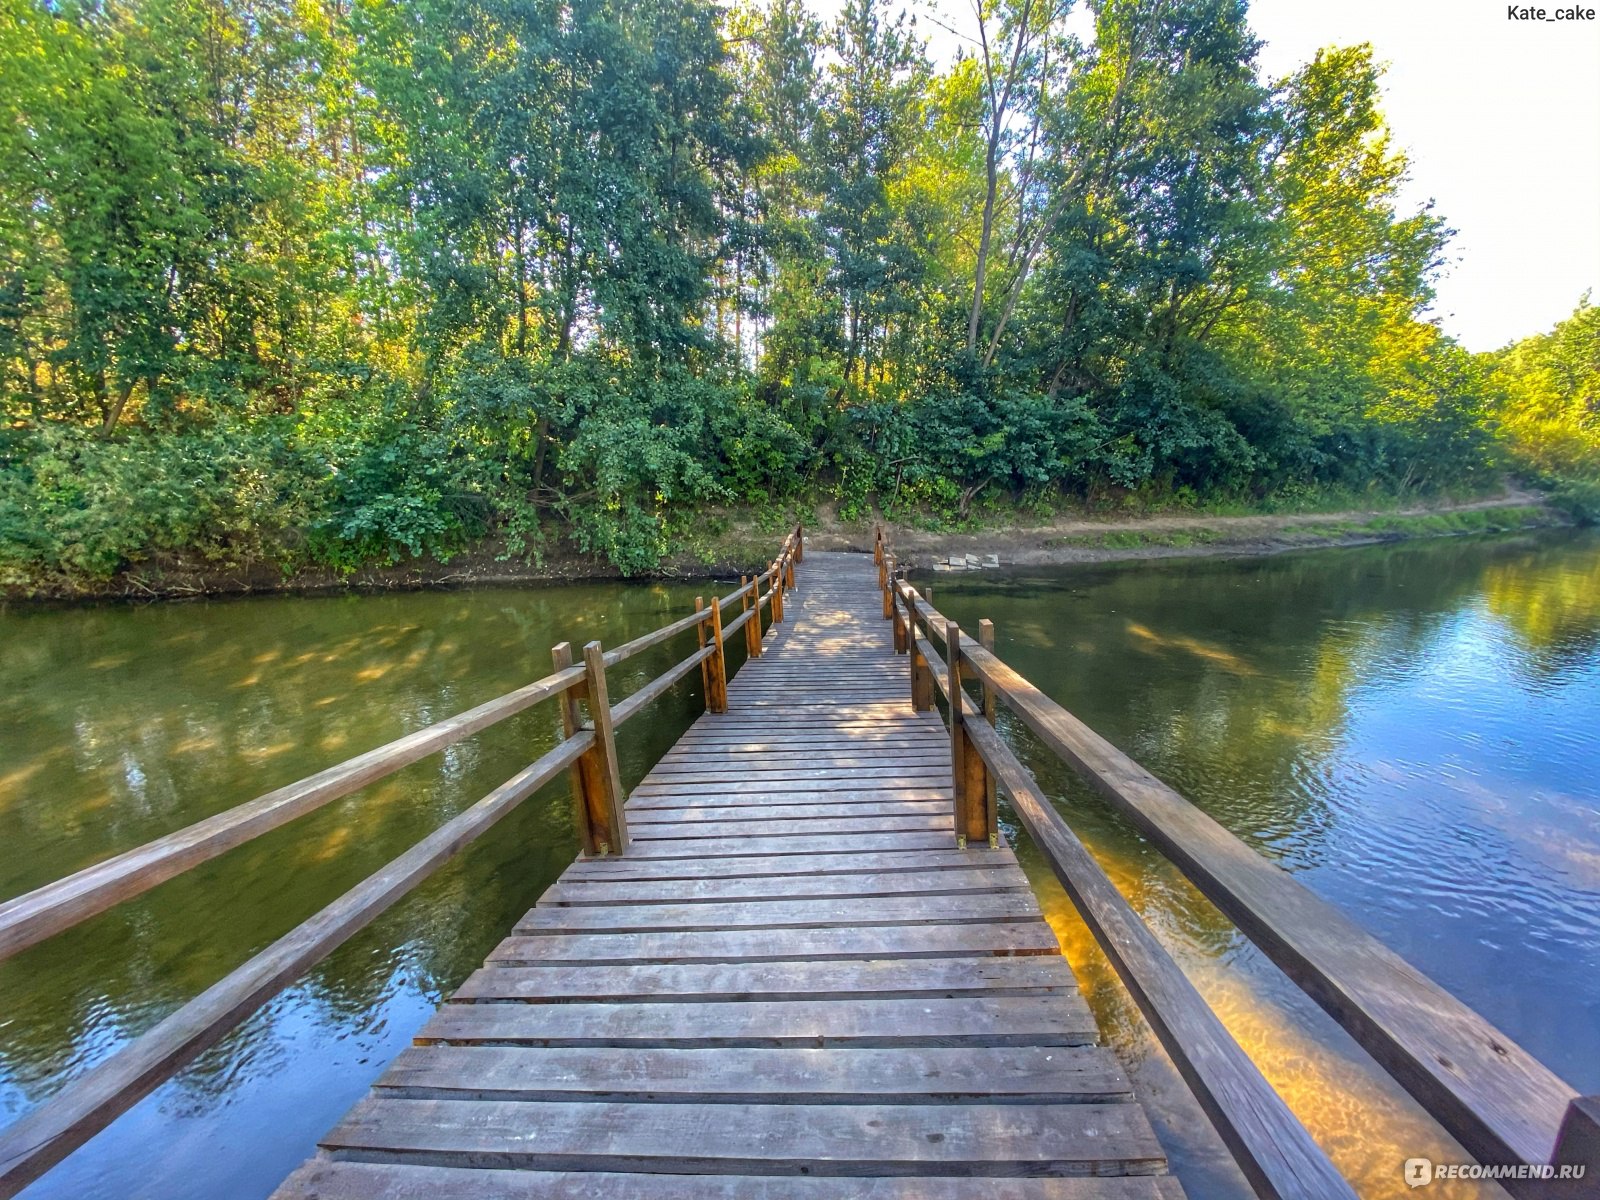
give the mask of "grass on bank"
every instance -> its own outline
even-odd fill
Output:
[[[1550,525],[1558,520],[1551,509],[1538,505],[1519,505],[1498,508],[1409,515],[1382,515],[1363,521],[1338,520],[1294,525],[1274,530],[1269,535],[1273,540],[1315,543],[1372,538],[1383,539],[1507,532]],[[1194,527],[1180,530],[1117,530],[1050,539],[1046,544],[1051,547],[1115,550],[1154,548],[1186,548],[1229,541],[1248,542],[1261,539],[1261,532],[1210,527]]]

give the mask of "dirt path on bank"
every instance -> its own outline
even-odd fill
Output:
[[[1547,507],[1541,494],[1513,488],[1498,496],[1470,501],[1306,514],[1166,515],[1127,517],[1063,517],[1052,521],[962,533],[933,532],[885,520],[883,526],[902,563],[924,570],[951,556],[997,556],[1002,565],[1047,565],[1139,559],[1273,553],[1297,548],[1358,545],[1477,530],[1470,528],[1437,528],[1427,520],[1459,514],[1504,512],[1506,523],[1486,522],[1481,531],[1566,524],[1563,514]],[[871,523],[842,527],[824,516],[817,530],[808,530],[808,541],[821,549],[871,549]]]

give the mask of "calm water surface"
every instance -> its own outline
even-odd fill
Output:
[[[934,577],[939,606],[966,624],[994,618],[1002,651],[1046,690],[1508,1032],[1584,1092],[1600,1089],[1600,538],[1564,534],[1301,554],[1271,559],[1124,564],[1009,578]],[[637,585],[0,613],[0,898],[9,897],[546,674],[556,640],[620,642],[685,611],[699,588]],[[564,784],[541,792],[449,867],[24,1195],[29,1198],[265,1198],[568,862],[577,849]],[[178,879],[0,966],[0,1121],[13,1120],[514,772],[556,740],[555,713],[544,705]],[[1010,732],[1063,810],[1238,1036],[1367,1196],[1399,1195],[1400,1158],[1461,1156],[1358,1050],[1121,821],[1014,730]],[[1208,1200],[1246,1194],[1195,1108],[1041,862],[1019,847],[1111,1039],[1129,1063],[1191,1197]],[[636,779],[700,709],[694,679],[621,733],[626,783]],[[612,683],[622,696],[670,662],[671,650],[629,661]]]
[[[1000,579],[930,576],[939,609],[971,629],[984,616],[996,621],[998,651],[1056,699],[1517,1040],[1584,1094],[1600,1092],[1600,536],[1559,534],[1313,552],[1264,559],[1175,561],[1078,567]],[[1346,1037],[1122,819],[1017,727],[1008,732],[1078,833],[1363,1196],[1404,1196],[1400,1163],[1412,1154],[1459,1162],[1467,1157]],[[1192,1197],[1243,1197],[1249,1194],[1048,869],[1020,835],[1019,850],[1105,1027],[1129,1063]],[[1498,1188],[1433,1185],[1429,1196],[1499,1196]]]

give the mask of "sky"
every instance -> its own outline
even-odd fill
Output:
[[[1411,162],[1411,177],[1402,196],[1403,211],[1415,211],[1430,200],[1455,233],[1432,313],[1442,329],[1472,351],[1488,350],[1551,327],[1569,314],[1587,289],[1600,301],[1600,17],[1582,23],[1509,21],[1505,0],[1253,0],[1249,20],[1264,45],[1259,60],[1264,79],[1288,75],[1323,46],[1371,42],[1378,60],[1387,64],[1385,110],[1393,135]],[[940,25],[965,33],[975,27],[969,0],[906,0],[936,61],[951,60],[962,40]],[[1550,12],[1573,5],[1600,9],[1600,0],[1530,0]],[[843,0],[811,0],[814,11],[831,21]],[[1072,17],[1081,34],[1089,31],[1086,11]]]

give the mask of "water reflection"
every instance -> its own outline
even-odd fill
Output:
[[[1259,850],[1272,857],[1518,1041],[1584,1093],[1600,1091],[1600,749],[1600,537],[1560,534],[1297,554],[1270,559],[1083,567],[1011,578],[938,579],[939,608],[968,627],[993,618],[1001,656],[1025,664],[1032,680]],[[1466,1156],[1143,839],[1018,728],[1007,732],[1111,876],[1364,1197],[1401,1196],[1400,1162],[1416,1153],[1447,1161]],[[1191,1195],[1222,1198],[1249,1194],[1064,895],[1023,838],[1022,855],[1097,1013],[1130,1065]],[[1500,1196],[1490,1185],[1433,1186],[1430,1196]]]
[[[298,598],[0,614],[0,897],[10,897],[479,703],[550,671],[552,643],[597,637],[612,646],[688,611],[701,587],[590,586],[376,597]],[[25,1194],[30,1197],[265,1197],[503,934],[578,850],[564,781],[535,794],[476,846]],[[0,965],[0,1122],[14,1119],[392,858],[554,744],[560,720],[550,705],[535,708],[201,867]],[[699,711],[696,674],[620,734],[624,783],[632,783]],[[612,673],[612,696],[619,699],[683,654],[693,639],[639,655]]]

